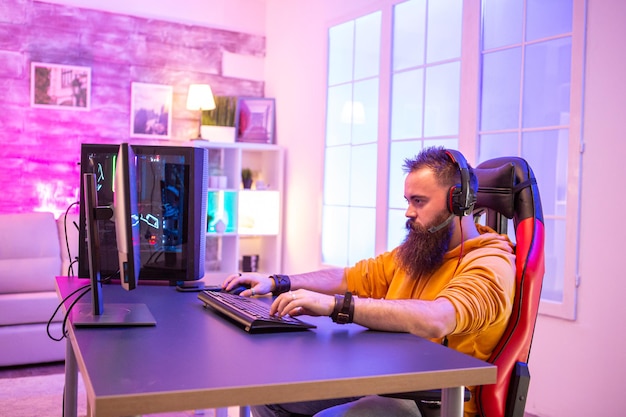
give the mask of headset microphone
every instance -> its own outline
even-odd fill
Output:
[[[446,220],[437,226],[429,227],[431,228],[427,229],[429,233],[434,233],[440,230],[448,225],[452,220],[455,216],[455,214],[451,214]]]

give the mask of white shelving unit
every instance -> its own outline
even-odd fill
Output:
[[[283,148],[277,145],[245,143],[230,143],[194,141],[193,146],[208,148],[209,157],[209,180],[207,212],[207,244],[204,282],[211,284],[220,284],[228,275],[242,271],[242,258],[247,255],[259,255],[258,272],[269,274],[280,272],[282,267],[282,219],[284,164],[285,153]],[[251,189],[243,189],[240,173],[243,168],[252,169],[254,182]]]

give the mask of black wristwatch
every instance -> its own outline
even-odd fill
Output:
[[[269,277],[274,280],[275,286],[274,291],[272,291],[272,295],[276,296],[282,293],[290,291],[291,285],[290,279],[288,275],[274,274]]]
[[[345,324],[352,323],[354,314],[354,302],[353,297],[351,292],[347,292],[343,295],[335,294],[335,304],[334,309],[331,315],[332,320],[336,323],[341,324]]]

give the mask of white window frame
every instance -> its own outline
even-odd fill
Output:
[[[569,140],[567,205],[566,220],[567,238],[565,244],[566,265],[563,280],[563,302],[556,302],[542,299],[539,310],[540,314],[572,320],[576,320],[576,295],[579,282],[578,274],[579,266],[579,218],[580,204],[581,162],[584,145],[582,134],[585,43],[586,21],[586,0],[573,0],[572,51]],[[480,66],[481,0],[464,0],[463,11],[463,36],[461,58],[461,98],[459,132],[459,149],[474,166],[477,158],[478,150],[479,102],[481,70]],[[394,5],[403,2],[399,0],[389,0],[382,3],[378,10],[382,11],[380,69],[380,82],[378,126],[378,164],[377,168],[375,252],[379,254],[386,250],[387,242],[387,230],[390,114],[391,90],[392,18]],[[352,16],[347,16],[339,22],[330,22],[327,28],[360,17],[377,9],[376,8],[356,13]]]

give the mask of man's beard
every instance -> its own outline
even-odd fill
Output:
[[[424,226],[416,223],[410,219],[405,223],[408,233],[405,239],[397,251],[397,260],[401,268],[404,269],[408,277],[416,279],[429,276],[441,265],[445,254],[448,250],[452,235],[452,226],[449,224],[441,229],[433,233],[428,231],[430,226]],[[451,214],[444,212],[434,220],[432,226],[436,226],[444,222]]]

